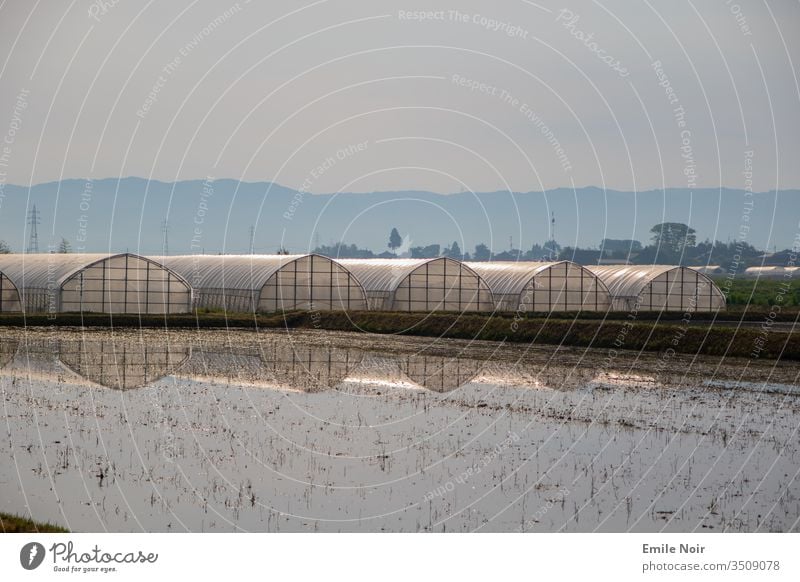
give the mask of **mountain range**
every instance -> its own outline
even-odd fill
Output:
[[[554,237],[563,246],[597,247],[603,238],[650,240],[650,227],[661,222],[685,222],[697,231],[697,240],[736,240],[743,233],[747,242],[761,249],[790,248],[800,229],[800,190],[784,190],[751,194],[734,189],[670,189],[654,191],[627,192],[588,187],[574,189],[561,188],[542,192],[497,192],[440,194],[422,191],[320,194],[304,193],[270,182],[251,183],[232,180],[161,182],[131,177],[119,179],[82,180],[72,179],[29,186],[5,185],[0,191],[0,235],[16,252],[28,248],[31,228],[27,220],[34,205],[39,216],[38,233],[40,251],[56,248],[63,237],[76,252],[132,251],[146,254],[163,252],[165,225],[169,254],[201,252],[249,252],[251,242],[256,253],[272,253],[282,246],[291,252],[304,252],[321,244],[343,241],[380,252],[386,249],[390,230],[396,226],[408,246],[458,243],[466,252],[483,242],[495,251],[530,247]]]

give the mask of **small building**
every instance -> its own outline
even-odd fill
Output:
[[[367,305],[365,292],[358,280],[343,266],[329,258],[314,254],[301,255],[188,255],[159,257],[158,259],[186,279],[193,288],[196,308],[246,313],[303,310],[337,311],[346,310],[365,310]]]
[[[342,259],[338,261],[358,279],[366,291],[370,309],[385,311],[429,312],[436,311],[479,311],[490,312],[495,309],[492,294],[486,282],[472,269],[463,263],[451,258],[440,257],[432,259]]]
[[[713,311],[725,308],[726,303],[724,295],[715,283],[707,276],[691,268],[667,265],[609,265],[586,267],[605,284],[609,291],[612,301],[612,309],[616,311]]]
[[[0,254],[0,272],[16,287],[23,310],[28,313],[87,312],[145,314],[187,313],[191,304],[191,289],[184,279],[155,261],[132,253],[110,254],[72,254],[51,253],[47,254]]]
[[[467,264],[485,280],[491,290],[496,302],[497,309],[501,311],[551,312],[558,311],[607,311],[611,305],[610,295],[606,286],[590,270],[570,261],[548,262],[476,262]]]

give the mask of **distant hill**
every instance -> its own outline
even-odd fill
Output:
[[[755,194],[747,222],[743,222],[746,200],[743,190],[717,189],[632,192],[604,191],[595,187],[519,193],[504,192],[441,194],[418,191],[305,195],[276,184],[219,180],[206,185],[202,181],[152,182],[136,177],[93,181],[67,180],[26,187],[7,185],[0,195],[0,238],[8,242],[15,251],[27,247],[26,212],[34,203],[42,218],[39,227],[40,248],[67,238],[75,251],[127,250],[152,254],[162,251],[162,220],[169,219],[169,253],[208,252],[248,252],[251,226],[255,227],[255,251],[272,253],[281,245],[293,252],[301,252],[325,243],[341,240],[380,252],[385,250],[391,227],[410,237],[409,245],[448,244],[455,240],[467,252],[483,241],[497,251],[507,249],[512,236],[514,247],[525,249],[548,238],[551,212],[556,218],[556,240],[563,246],[597,246],[603,238],[649,240],[649,228],[664,221],[686,222],[697,230],[697,239],[735,240],[743,224],[750,227],[747,242],[759,248],[788,248],[798,232],[800,219],[800,190],[788,190]]]

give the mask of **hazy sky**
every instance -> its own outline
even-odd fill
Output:
[[[84,0],[7,0],[0,5],[0,129],[0,181],[23,184],[77,177],[143,176],[166,181],[212,177],[274,182],[312,192],[426,189],[440,192],[545,189],[576,184],[627,190],[672,187],[746,187],[750,168],[754,190],[800,187],[800,89],[797,72],[800,61],[800,3],[796,1],[663,0],[582,2],[357,1],[275,2]]]

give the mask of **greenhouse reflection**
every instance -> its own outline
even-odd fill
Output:
[[[99,339],[87,335],[87,339],[61,340],[52,338],[28,340],[9,339],[0,341],[0,374],[68,384],[85,384],[119,390],[129,390],[150,386],[166,378],[233,386],[312,393],[334,390],[350,392],[354,389],[362,395],[379,395],[393,392],[424,391],[445,394],[472,384],[524,389],[563,390],[649,387],[658,384],[661,375],[636,375],[625,369],[600,369],[575,363],[510,361],[496,360],[482,353],[443,355],[441,347],[431,346],[407,353],[389,353],[334,345],[324,342],[296,341],[290,337],[270,337],[235,343],[216,342],[145,340],[136,336]]]

